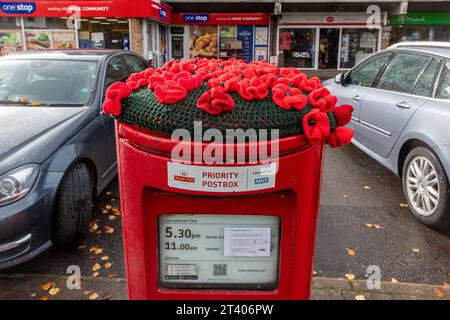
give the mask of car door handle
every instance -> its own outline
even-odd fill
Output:
[[[411,105],[406,102],[400,102],[396,104],[397,107],[401,109],[410,109],[411,107]]]
[[[362,101],[362,97],[358,95],[355,95],[353,98],[354,101]]]

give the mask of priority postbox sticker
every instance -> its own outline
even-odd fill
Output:
[[[213,192],[242,192],[268,189],[275,187],[275,183],[277,170],[276,163],[272,163],[264,165],[231,167],[224,167],[204,166],[188,165],[171,162],[169,162],[167,167],[168,173],[168,186],[173,188],[196,191]]]

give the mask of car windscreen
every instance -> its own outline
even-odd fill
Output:
[[[98,62],[94,61],[52,60],[35,60],[9,59],[7,60],[0,60],[0,105],[19,104],[41,106],[50,105],[48,106],[83,105],[87,104],[95,91],[97,74]]]

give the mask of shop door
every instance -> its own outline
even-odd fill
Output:
[[[167,61],[168,63],[169,54],[168,49],[169,51],[168,44],[168,27],[164,25],[158,25],[158,31],[159,35],[158,37],[159,41],[158,46],[158,67],[160,67],[166,63]]]
[[[319,49],[319,61],[318,65],[319,69],[337,69],[338,61],[339,36],[339,28],[320,28]]]

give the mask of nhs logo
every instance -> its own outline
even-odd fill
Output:
[[[261,178],[256,178],[254,182],[255,182],[255,186],[256,185],[266,184],[269,183],[269,177],[263,177]]]
[[[165,20],[166,18],[167,20],[167,12],[165,8],[160,8],[159,10],[159,14],[160,18]]]
[[[188,23],[205,23],[209,21],[209,14],[183,14],[183,20]]]
[[[36,9],[36,3],[34,2],[0,2],[0,11],[4,12],[6,14],[32,14]]]

